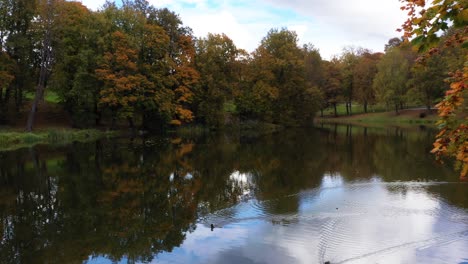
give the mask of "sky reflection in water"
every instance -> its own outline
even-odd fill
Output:
[[[426,130],[412,132],[393,128],[374,131],[347,126],[331,126],[310,130],[301,130],[257,137],[233,135],[205,135],[197,138],[177,139],[144,138],[132,141],[120,140],[102,141],[58,147],[41,147],[0,153],[0,262],[11,263],[264,263],[436,263],[462,263],[468,261],[468,184],[459,182],[456,174],[450,167],[437,165],[429,152],[434,133]]]
[[[173,252],[161,254],[155,262],[160,263],[323,263],[327,261],[335,263],[462,263],[468,244],[468,215],[466,211],[447,204],[428,192],[427,188],[436,186],[450,189],[450,183],[383,183],[377,177],[368,182],[352,183],[348,184],[339,176],[324,176],[321,186],[316,190],[307,191],[297,194],[299,198],[299,210],[296,214],[267,216],[254,205],[255,201],[251,201],[235,206],[236,213],[228,225],[211,232],[205,223],[200,224],[195,232],[188,235],[184,244]]]

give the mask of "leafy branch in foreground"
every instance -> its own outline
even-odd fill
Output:
[[[445,47],[461,47],[464,52],[465,62],[463,67],[452,73],[452,77],[447,80],[451,85],[444,98],[437,106],[439,110],[439,126],[441,130],[436,139],[432,153],[436,154],[439,161],[443,156],[454,157],[457,161],[457,166],[461,171],[461,178],[466,179],[468,175],[468,116],[467,112],[468,106],[468,55],[466,51],[468,46],[468,4],[466,0],[459,1],[451,0],[433,0],[429,6],[424,0],[399,0],[405,5],[400,8],[403,10],[407,10],[409,18],[403,25],[401,30],[404,30],[404,38],[416,37],[411,41],[424,54],[419,61],[424,64],[425,59],[438,53],[440,49],[434,46],[439,42],[438,32],[448,32],[450,24],[457,31],[450,35],[444,42]]]

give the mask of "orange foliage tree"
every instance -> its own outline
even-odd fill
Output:
[[[178,45],[179,43],[180,53],[177,60],[175,60],[175,73],[173,76],[175,83],[174,89],[175,95],[175,114],[171,122],[172,125],[180,125],[183,123],[189,123],[193,121],[194,117],[193,113],[190,107],[194,95],[192,89],[199,81],[200,75],[195,69],[194,63],[195,59],[195,50],[192,37],[188,35],[183,35],[179,37]]]
[[[137,64],[137,50],[133,49],[126,35],[119,31],[115,31],[111,37],[111,43],[109,51],[104,54],[102,62],[96,72],[97,78],[105,84],[100,93],[100,106],[109,108],[113,115],[112,120],[113,128],[118,118],[126,118],[133,127],[133,120],[137,103],[143,95],[141,88],[148,83],[147,79],[142,75],[138,73]]]
[[[457,46],[466,50],[468,46],[468,12],[466,1],[446,0],[433,0],[429,5],[423,0],[400,0],[405,5],[400,8],[408,12],[409,19],[403,24],[404,36],[407,38],[416,37],[411,41],[422,51],[426,51],[420,60],[423,64],[425,58],[439,52],[438,48],[434,46],[439,42],[438,32],[448,30],[450,24],[458,31],[445,40],[445,45],[449,47]],[[465,55],[465,63],[464,67],[451,74],[451,76],[448,80],[451,84],[442,102],[437,105],[440,119],[438,123],[441,130],[436,139],[432,153],[436,154],[438,160],[445,156],[454,157],[457,161],[457,166],[461,171],[461,179],[467,179],[468,171],[468,116],[467,112],[468,82],[468,55]]]

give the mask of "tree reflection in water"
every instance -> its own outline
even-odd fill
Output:
[[[287,197],[271,203],[265,201],[262,208],[268,215],[294,215],[300,209],[299,192],[323,186],[328,177],[340,175],[345,182],[363,181],[377,177],[385,182],[404,181],[457,181],[457,175],[446,166],[436,165],[429,153],[434,134],[429,130],[413,132],[399,129],[373,129],[329,125],[318,129],[289,131],[255,138],[247,138],[236,135],[211,134],[195,138],[146,138],[129,141],[123,139],[74,144],[62,147],[38,147],[0,153],[0,258],[7,263],[69,263],[86,261],[91,257],[104,256],[116,262],[124,258],[131,262],[149,262],[161,252],[169,252],[182,244],[187,234],[195,230],[201,217],[252,199],[267,201]],[[465,192],[462,185],[454,191],[435,186],[427,189],[458,207],[468,208]],[[229,210],[225,210],[223,217],[229,217]]]

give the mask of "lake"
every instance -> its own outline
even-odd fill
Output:
[[[424,127],[411,129],[389,128],[376,129],[333,125],[323,125],[313,129],[285,131],[268,135],[241,135],[235,131],[228,134],[217,133],[182,137],[149,137],[134,139],[116,139],[62,146],[42,146],[0,153],[0,263],[290,263],[468,263],[468,184],[461,182],[450,164],[439,165],[429,153],[435,132]]]

